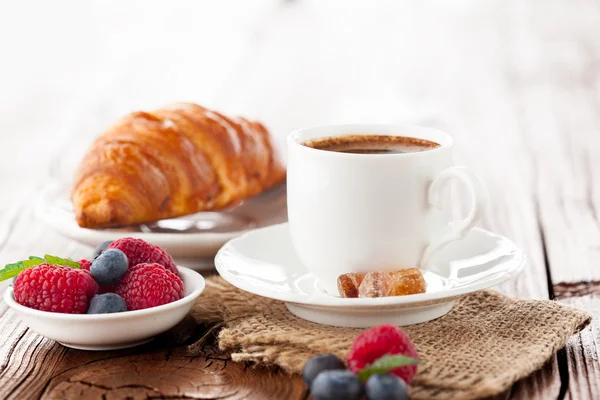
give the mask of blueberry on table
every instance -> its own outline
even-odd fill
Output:
[[[303,378],[306,384],[310,387],[315,378],[322,372],[329,370],[345,370],[346,368],[344,362],[333,354],[320,354],[309,359],[304,366],[302,373]]]
[[[103,294],[97,295],[91,299],[87,314],[93,314],[114,313],[127,311],[126,303],[122,297],[114,293],[107,293]]]
[[[121,250],[115,249],[108,249],[103,252],[95,259],[91,263],[90,271],[97,283],[103,286],[111,286],[117,284],[128,268],[129,263],[126,255]]]
[[[407,388],[405,383],[403,380],[392,374],[374,374],[366,381],[365,388],[366,396],[368,400],[408,400]]]
[[[361,400],[363,392],[363,386],[360,380],[353,372],[346,370],[329,370],[319,374],[313,382],[311,386],[311,394],[313,400],[336,400],[340,399],[351,400]]]
[[[94,250],[92,259],[94,259],[99,256],[102,252],[104,252],[107,248],[112,242],[113,241],[106,241],[104,242],[103,242],[97,246],[96,246]]]

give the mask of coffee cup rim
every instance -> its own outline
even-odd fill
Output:
[[[288,145],[299,146],[307,151],[323,153],[344,157],[376,157],[380,159],[384,157],[413,157],[436,153],[453,146],[454,142],[452,136],[445,132],[438,129],[406,123],[397,123],[393,124],[339,124],[321,125],[298,129],[289,134],[287,138]],[[363,135],[387,135],[408,137],[433,141],[439,144],[440,146],[426,151],[409,153],[375,154],[365,154],[334,152],[326,151],[302,145],[303,141],[320,138],[340,136],[350,134]]]

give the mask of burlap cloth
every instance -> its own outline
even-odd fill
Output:
[[[585,312],[550,301],[512,299],[493,291],[485,290],[459,297],[454,307],[448,314],[436,320],[404,328],[415,344],[422,360],[409,391],[412,399],[466,399],[490,396],[506,390],[515,382],[539,368],[558,350],[563,347],[570,336],[580,331],[590,323],[592,317]],[[285,308],[284,303],[247,293],[232,286],[218,276],[207,279],[207,288],[194,307],[192,314],[197,321],[205,323],[225,322],[218,336],[219,348],[231,354],[233,361],[250,361],[260,364],[276,364],[289,373],[299,373],[307,359],[319,353],[334,353],[344,360],[354,338],[363,330],[327,326],[309,322],[294,316]]]

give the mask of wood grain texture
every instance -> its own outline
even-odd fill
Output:
[[[568,398],[573,399],[595,399],[600,398],[600,296],[594,295],[589,295],[581,297],[574,297],[560,301],[565,304],[585,310],[591,313],[593,317],[591,326],[572,338],[567,345],[567,358],[569,365],[569,377]]]
[[[214,347],[207,346],[200,356],[189,357],[183,347],[162,349],[156,345],[149,345],[130,350],[107,352],[87,352],[70,350],[34,334],[29,334],[34,340],[30,343],[27,339],[16,342],[23,353],[15,354],[25,361],[3,372],[3,377],[7,378],[3,383],[2,398],[15,399],[43,398],[48,399],[83,398],[89,399],[157,398],[250,399],[279,398],[300,399],[305,392],[300,377],[290,377],[276,370],[269,370],[231,362]],[[14,377],[20,377],[16,383]]]
[[[149,349],[142,353],[125,356],[120,355],[106,356],[99,359],[90,359],[77,368],[67,368],[53,377],[44,390],[43,397],[50,399],[75,398],[79,397],[104,399],[139,398],[196,398],[233,399],[256,399],[271,398],[300,399],[304,393],[299,377],[289,377],[277,371],[251,367],[242,364],[232,363],[212,349],[208,349],[199,357],[188,357],[181,348],[172,351],[168,350],[153,351]],[[61,367],[67,367],[69,362],[64,362]]]
[[[599,30],[600,10],[594,2],[582,2],[570,8],[550,7],[543,13],[538,12],[542,2],[534,2],[520,7],[521,22],[519,29],[535,29],[540,34],[530,38],[528,43],[518,42],[516,62],[510,73],[514,85],[515,103],[520,123],[528,131],[523,137],[534,164],[535,178],[532,183],[535,190],[539,222],[543,235],[552,293],[557,299],[570,298],[566,303],[576,305],[598,316],[598,301],[594,293],[598,293],[600,273],[597,267],[600,257],[600,220],[597,211],[600,206],[600,161],[596,155],[600,147],[600,103],[598,99],[599,78],[597,71],[600,42]],[[598,382],[600,378],[598,363],[599,346],[597,325],[593,325],[572,339],[566,349],[565,361],[568,366],[568,395],[572,398],[599,398]],[[526,53],[523,46],[533,46],[538,51]]]
[[[514,68],[511,74],[515,82],[515,104],[519,112],[521,123],[529,131],[524,137],[533,160],[536,179],[534,183],[540,212],[540,223],[545,233],[553,283],[595,281],[600,280],[600,271],[596,268],[600,254],[600,226],[597,210],[600,206],[600,160],[596,154],[600,146],[600,102],[598,98],[598,51],[600,47],[600,37],[596,34],[600,20],[600,9],[591,2],[583,2],[577,6],[567,9],[552,8],[540,16],[534,4],[524,11],[524,22],[540,32],[539,36],[531,38],[531,45],[538,49],[536,53],[528,56],[528,70]],[[576,19],[579,23],[571,24]]]
[[[121,116],[134,110],[156,108],[173,101],[192,101],[226,112],[261,119],[274,133],[281,148],[286,134],[296,128],[327,123],[408,121],[446,129],[457,138],[456,160],[476,171],[488,185],[491,202],[481,226],[509,237],[525,250],[531,263],[520,277],[499,287],[509,295],[542,299],[554,297],[595,314],[592,326],[570,340],[567,348],[542,369],[497,398],[542,399],[568,397],[572,399],[600,398],[599,344],[600,214],[600,88],[598,70],[600,55],[600,8],[593,0],[475,1],[448,2],[438,1],[276,1],[170,2],[168,7],[133,1],[97,2],[66,1],[45,5],[19,2],[0,4],[0,37],[20,39],[2,42],[9,61],[0,65],[0,149],[4,149],[0,162],[0,265],[33,254],[53,253],[78,258],[89,255],[90,249],[58,236],[35,217],[36,194],[47,184],[49,174],[69,180],[82,153],[94,137]],[[188,358],[178,350],[147,347],[119,352],[91,353],[66,349],[27,330],[0,301],[0,398],[124,398],[170,397],[181,398],[302,398],[304,390],[300,380],[210,357]],[[175,382],[161,380],[161,371],[169,371]],[[458,215],[467,205],[455,207]]]

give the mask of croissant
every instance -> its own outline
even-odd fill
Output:
[[[274,186],[285,178],[285,168],[277,152],[271,136],[262,124],[241,118],[230,118],[195,104],[177,103],[153,112],[135,112],[126,116],[97,138],[77,168],[71,195],[78,224],[82,227],[97,228],[135,224],[180,216],[206,210],[221,209]]]

